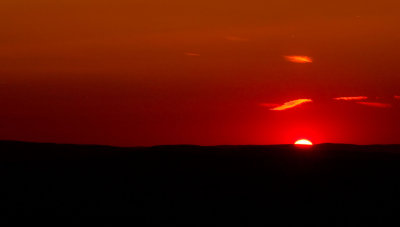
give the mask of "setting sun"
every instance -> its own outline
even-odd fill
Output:
[[[298,145],[305,145],[310,146],[314,144],[310,141],[305,139],[301,139],[299,140],[298,140],[293,144]]]

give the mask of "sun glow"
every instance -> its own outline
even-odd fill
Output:
[[[314,144],[310,141],[306,139],[302,139],[298,140],[293,144],[298,145],[303,145],[310,146]]]

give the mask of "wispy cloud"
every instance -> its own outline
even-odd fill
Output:
[[[293,100],[285,103],[276,107],[270,109],[270,110],[279,111],[285,110],[288,109],[293,108],[300,105],[304,103],[311,102],[313,101],[310,99],[296,99],[298,100]]]
[[[310,63],[314,61],[310,58],[311,57],[306,56],[284,56],[286,60],[291,62],[298,63]]]
[[[372,107],[379,108],[389,108],[393,107],[394,103],[374,102],[372,102],[364,101],[369,99],[369,97],[365,96],[342,96],[344,97],[339,97],[331,98],[334,100],[353,101],[355,101],[351,103]],[[295,99],[297,100],[293,100],[283,103],[284,104],[268,103],[260,103],[259,105],[264,107],[268,107],[270,109],[268,110],[276,111],[280,111],[290,109],[309,102],[313,102],[313,100],[311,99]],[[400,96],[398,95],[397,95],[392,96],[396,99],[400,100]],[[327,101],[329,100],[324,100]]]
[[[386,103],[372,102],[356,102],[359,104],[373,107],[382,108],[387,108],[391,107],[391,104]]]
[[[187,56],[197,57],[201,55],[200,54],[191,52],[185,52],[184,54]]]
[[[364,100],[369,98],[365,96],[352,96],[350,97],[337,97],[332,99],[337,100],[342,100],[347,101],[360,100]]]

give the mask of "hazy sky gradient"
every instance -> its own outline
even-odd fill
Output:
[[[252,144],[291,143],[298,138],[307,137],[315,142],[372,143],[400,143],[399,131],[400,101],[392,98],[400,93],[400,70],[398,61],[400,34],[399,1],[389,1],[271,1],[257,0],[241,2],[206,0],[199,1],[175,0],[168,1],[136,0],[95,1],[91,0],[2,0],[0,4],[0,139],[8,139],[68,143],[90,143],[120,145],[145,145],[189,143],[205,145],[218,144]],[[298,99],[312,99],[314,102],[284,111],[271,111],[259,103],[283,103]],[[389,103],[392,108],[379,108],[347,102],[338,102],[331,99],[346,96],[368,96],[371,103]],[[299,64],[287,61],[284,57],[294,55],[312,57],[313,63]]]

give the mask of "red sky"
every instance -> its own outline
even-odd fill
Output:
[[[0,139],[66,143],[90,143],[126,146],[168,144],[264,144],[291,143],[300,138],[307,138],[316,143],[326,142],[368,144],[377,143],[400,143],[400,100],[393,97],[400,94],[400,69],[399,64],[400,18],[398,1],[299,1],[291,0],[275,1],[251,0],[243,2],[210,0],[116,0],[112,1],[90,0],[3,0],[0,4]],[[263,103],[278,105],[297,99],[310,99],[313,101],[282,111],[273,111]],[[287,56],[305,56],[313,60],[301,63],[289,61]],[[338,97],[353,97],[366,96],[367,100],[334,100]]]

